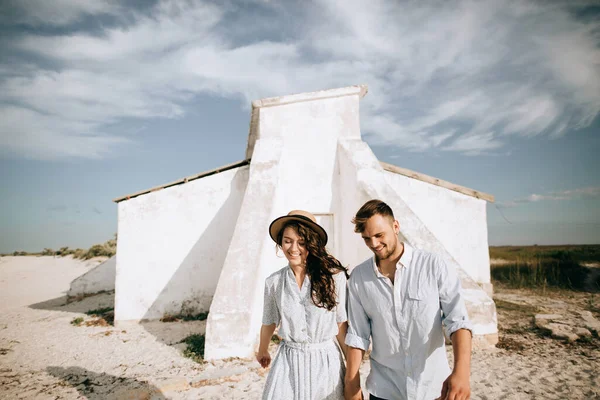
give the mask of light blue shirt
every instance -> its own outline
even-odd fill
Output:
[[[349,279],[348,294],[348,317],[349,327],[345,342],[348,346],[367,350],[372,337],[371,370],[366,382],[367,390],[375,396],[391,400],[431,400],[440,396],[443,382],[451,372],[446,354],[442,323],[448,336],[460,329],[472,330],[461,294],[460,280],[457,271],[437,255],[416,249],[404,243],[404,252],[397,265],[393,283],[379,272],[374,258],[368,259],[353,270]]]

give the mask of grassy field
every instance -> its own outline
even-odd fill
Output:
[[[535,245],[533,246],[489,246],[490,258],[495,259],[502,259],[512,261],[525,260],[529,260],[537,258],[563,260],[568,259],[580,262],[600,262],[600,245],[570,245],[540,246]]]
[[[490,258],[497,262],[492,262],[491,271],[492,283],[512,288],[540,288],[553,287],[577,290],[594,291],[600,291],[600,268],[590,268],[590,265],[600,262],[600,245],[564,245],[560,246],[490,246]],[[504,260],[501,264],[496,260]]]

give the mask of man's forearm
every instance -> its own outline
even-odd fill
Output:
[[[361,399],[360,378],[359,370],[364,354],[364,350],[348,346],[347,349],[347,363],[345,379],[345,400],[356,399]]]
[[[470,371],[472,340],[472,335],[470,331],[466,329],[459,329],[451,335],[454,358],[454,371],[456,372],[465,373],[470,375]]]

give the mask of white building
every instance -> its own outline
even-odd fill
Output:
[[[350,222],[360,206],[369,199],[378,198],[390,204],[400,224],[402,239],[417,247],[437,252],[460,268],[468,308],[475,327],[476,340],[493,344],[498,340],[495,306],[489,295],[491,290],[485,201],[494,201],[492,196],[378,161],[369,147],[361,138],[359,123],[359,100],[367,93],[366,85],[253,101],[248,143],[244,161],[114,200],[118,203],[118,253],[116,257],[115,322],[158,319],[167,314],[210,311],[207,326],[205,355],[207,359],[253,356],[261,323],[264,279],[287,262],[276,256],[275,247],[268,234],[269,222],[292,209],[304,209],[314,213],[329,235],[329,250],[346,266],[353,267],[371,255]]]

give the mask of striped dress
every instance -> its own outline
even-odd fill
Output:
[[[306,276],[301,288],[298,288],[292,269],[288,265],[268,277],[265,284],[264,310],[262,323],[266,325],[275,324],[279,325],[278,335],[283,339],[274,358],[264,387],[263,400],[336,400],[343,399],[343,386],[345,367],[342,355],[335,341],[338,330],[338,324],[347,321],[346,304],[346,278],[343,272],[334,275],[338,306],[331,311],[315,306],[311,298],[310,279]]]

